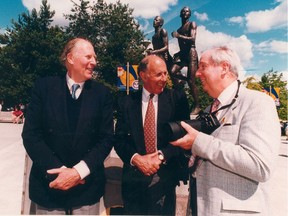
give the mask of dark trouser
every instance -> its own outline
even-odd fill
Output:
[[[161,180],[157,174],[155,174],[151,182],[145,188],[144,184],[139,183],[138,190],[132,190],[136,188],[134,188],[129,191],[127,184],[127,191],[123,193],[124,207],[124,214],[127,215],[175,215],[176,201],[176,197],[175,186],[169,185]]]
[[[197,193],[196,182],[196,178],[195,178],[190,175],[189,186],[190,194],[189,192],[190,198],[190,207],[192,212],[192,216],[197,216]]]

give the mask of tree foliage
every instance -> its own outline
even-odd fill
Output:
[[[0,99],[4,99],[6,104],[15,104],[20,102],[27,103],[29,100],[30,90],[36,78],[40,76],[57,75],[63,73],[64,69],[58,60],[64,45],[69,38],[82,37],[89,39],[94,45],[98,58],[98,78],[107,83],[111,88],[115,90],[116,82],[116,67],[128,63],[133,64],[138,64],[142,57],[143,49],[141,42],[144,37],[140,29],[139,25],[135,20],[132,15],[133,10],[119,2],[112,4],[107,4],[102,1],[89,5],[89,1],[81,0],[78,5],[72,1],[74,5],[70,14],[64,16],[69,20],[69,24],[65,29],[51,25],[55,12],[50,10],[50,6],[46,0],[42,0],[42,4],[39,12],[34,9],[29,13],[20,14],[17,22],[13,20],[11,28],[8,28],[6,33],[0,36],[0,43],[5,45],[0,48],[0,68],[1,74]]]
[[[72,13],[65,16],[69,21],[69,25],[66,30],[67,34],[71,37],[84,37],[93,42],[98,59],[98,75],[111,85],[116,85],[116,68],[120,65],[124,65],[128,62],[131,64],[138,64],[142,57],[143,47],[141,44],[144,38],[143,32],[141,32],[139,24],[135,20],[132,15],[133,10],[129,8],[129,6],[125,4],[121,4],[119,1],[114,4],[109,4],[99,1],[91,6],[88,1],[80,0],[80,4],[75,3],[71,11]]]
[[[29,102],[30,91],[36,78],[40,76],[44,76],[58,74],[63,72],[63,70],[58,59],[60,52],[59,47],[62,47],[65,40],[63,32],[58,26],[51,26],[52,18],[55,12],[50,10],[50,6],[47,4],[47,0],[43,0],[39,13],[34,9],[29,13],[23,13],[19,15],[18,22],[12,20],[12,27],[7,29],[6,33],[0,37],[0,43],[5,44],[0,50],[0,67],[1,75],[0,80],[1,84],[0,89],[0,95],[5,97],[5,104],[11,106],[20,102],[25,103]]]
[[[246,84],[247,88],[256,90],[261,91],[265,88],[280,88],[280,92],[279,97],[280,105],[277,109],[278,114],[279,118],[283,120],[287,120],[287,95],[288,97],[287,90],[287,81],[283,81],[283,74],[276,71],[272,71],[274,70],[272,69],[262,75],[261,79],[258,83],[254,77],[250,77],[246,79],[243,83]]]

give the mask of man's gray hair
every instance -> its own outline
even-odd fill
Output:
[[[231,49],[225,46],[220,46],[222,47],[218,47],[211,49],[211,54],[210,61],[215,64],[220,64],[221,62],[225,62],[229,64],[230,66],[230,70],[237,78],[239,75],[239,74],[243,69],[242,65],[241,64],[240,59],[236,52],[235,52]]]

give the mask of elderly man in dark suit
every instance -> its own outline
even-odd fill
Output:
[[[127,215],[175,215],[175,187],[178,182],[177,173],[178,167],[176,161],[177,156],[181,153],[180,149],[169,144],[167,133],[165,133],[164,126],[166,122],[187,119],[189,118],[189,108],[186,96],[183,91],[165,89],[168,74],[166,65],[163,59],[155,55],[149,55],[140,62],[138,69],[139,74],[143,83],[143,89],[135,94],[131,94],[120,99],[118,115],[115,133],[116,138],[114,147],[124,163],[123,172],[122,190],[125,213]]]
[[[39,79],[35,84],[22,135],[24,145],[33,162],[29,182],[30,199],[36,204],[36,214],[99,214],[99,199],[103,196],[105,179],[103,161],[111,151],[112,145],[111,138],[113,134],[112,99],[109,90],[101,84],[91,80],[94,67],[96,66],[96,57],[92,43],[79,37],[68,42],[64,49],[61,59],[68,70],[66,76],[60,77],[50,77]]]

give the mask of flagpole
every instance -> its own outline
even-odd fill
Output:
[[[127,62],[127,66],[126,77],[126,94],[129,95],[130,85],[130,75],[129,66],[129,62]]]

